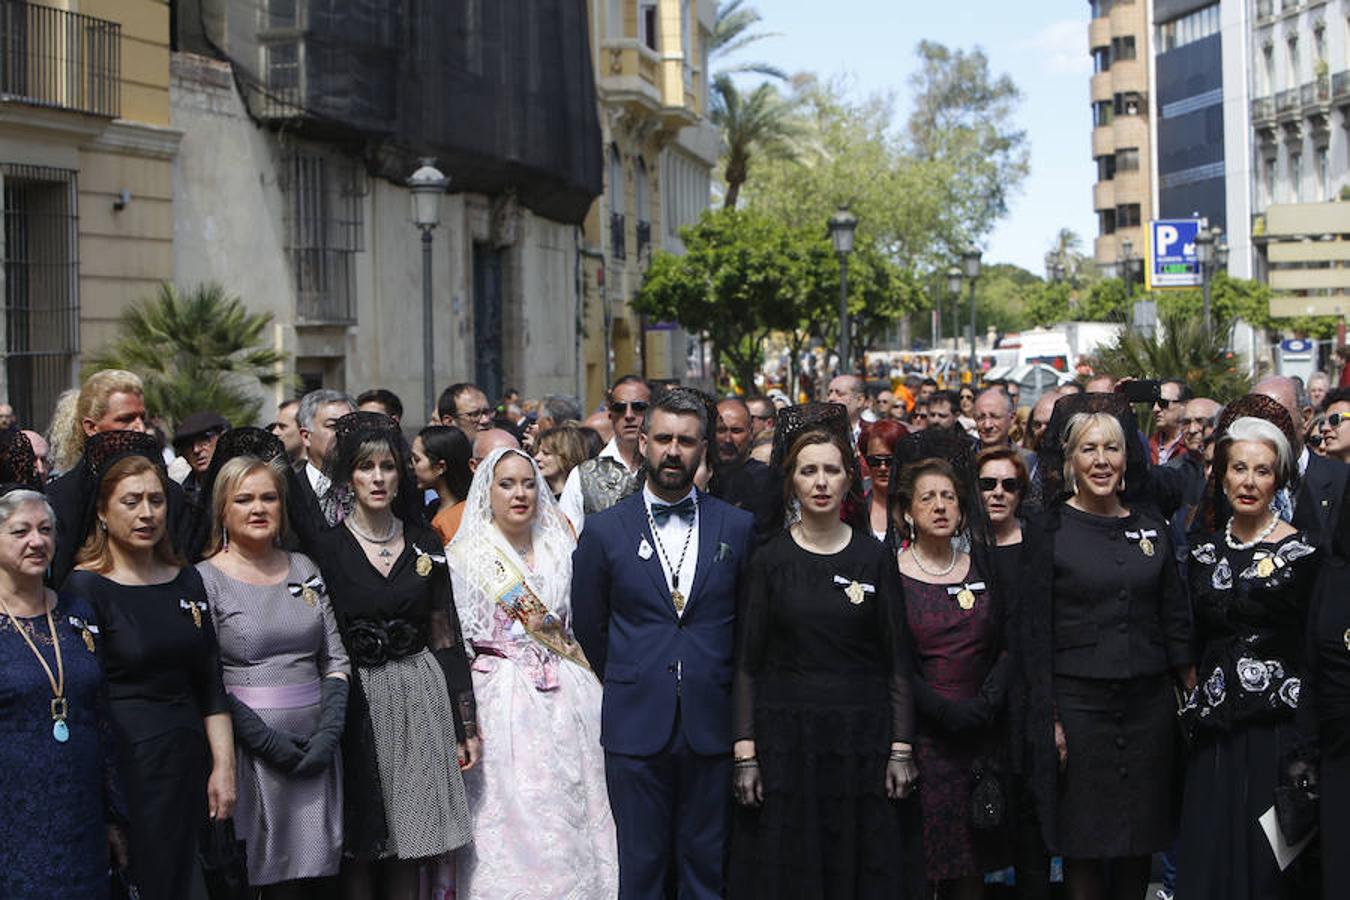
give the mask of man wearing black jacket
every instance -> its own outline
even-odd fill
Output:
[[[782,478],[767,465],[750,457],[752,440],[751,415],[746,403],[738,398],[727,398],[718,403],[719,420],[715,432],[718,467],[709,486],[709,492],[720,499],[753,515],[756,546],[766,543],[782,526],[783,504]]]

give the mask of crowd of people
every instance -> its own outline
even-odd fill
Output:
[[[979,898],[993,872],[1027,898],[1049,897],[1056,856],[1068,898],[1141,900],[1161,854],[1164,892],[1188,900],[1338,896],[1350,865],[1350,638],[1349,389],[1270,376],[1240,398],[1197,398],[1182,380],[1086,379],[1022,401],[1015,383],[944,390],[934,381],[880,389],[851,374],[834,377],[821,401],[792,405],[784,395],[723,397],[623,376],[592,416],[570,397],[497,398],[466,382],[445,389],[427,426],[407,428],[393,392],[317,390],[281,405],[266,429],[234,423],[207,409],[182,418],[167,441],[134,373],[105,369],[65,396],[45,437],[7,418],[0,445],[0,897],[205,898],[223,846],[241,841],[248,890],[264,898]]]

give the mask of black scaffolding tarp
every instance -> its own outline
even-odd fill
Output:
[[[496,194],[513,190],[522,204],[550,219],[579,224],[601,189],[601,145],[585,0],[177,0],[175,31],[178,47],[214,54],[231,62],[251,115],[260,123],[300,135],[345,144],[363,154],[372,174],[400,183],[414,170],[418,156],[432,156],[452,180],[451,191]]]

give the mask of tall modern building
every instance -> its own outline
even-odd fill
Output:
[[[1094,243],[1094,259],[1101,270],[1115,272],[1126,241],[1137,257],[1144,245],[1144,225],[1154,215],[1150,176],[1153,166],[1153,151],[1150,138],[1149,12],[1146,0],[1090,0],[1089,48],[1094,62],[1091,82],[1092,152],[1097,168],[1097,180],[1093,188],[1093,206],[1099,222]]]
[[[1256,271],[1277,293],[1271,309],[1277,315],[1345,315],[1350,309],[1350,213],[1350,65],[1347,56],[1348,0],[1257,0],[1250,4],[1251,94],[1252,197]]]

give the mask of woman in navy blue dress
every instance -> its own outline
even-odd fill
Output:
[[[112,823],[120,818],[114,787],[111,741],[102,673],[95,653],[98,629],[87,601],[78,595],[55,592],[43,586],[43,577],[54,551],[54,515],[41,493],[16,488],[0,495],[0,798],[0,897],[45,898],[101,898],[107,896]]]

